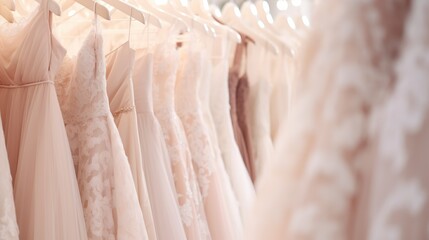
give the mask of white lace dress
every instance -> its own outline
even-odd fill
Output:
[[[60,72],[57,76],[56,86],[63,114],[74,162],[84,210],[88,239],[99,240],[108,240],[121,239],[125,240],[148,239],[144,222],[130,168],[119,133],[109,109],[109,102],[106,90],[106,68],[104,60],[102,34],[96,30],[101,27],[97,26],[91,30],[81,48],[78,55],[74,61],[69,60],[64,63]]]
[[[0,239],[5,240],[19,240],[19,233],[16,218],[15,208],[13,196],[12,180],[10,172],[9,161],[7,156],[7,152],[5,143],[2,124],[0,118]]]
[[[404,19],[408,10],[407,1],[347,0],[329,0],[320,5],[314,20],[313,31],[305,45],[301,61],[299,80],[295,81],[293,107],[278,143],[276,151],[275,162],[267,167],[260,179],[257,191],[257,198],[252,216],[246,224],[246,239],[251,240],[327,239],[332,240],[353,239],[353,228],[357,226],[356,206],[360,205],[366,173],[371,169],[365,167],[368,161],[370,135],[369,130],[370,117],[377,105],[385,99],[393,73],[393,64],[398,55],[402,34]],[[389,236],[373,239],[401,239],[394,230]],[[367,239],[365,236],[355,240]]]
[[[206,240],[211,239],[205,215],[200,192],[194,170],[185,133],[181,122],[175,111],[175,102],[174,98],[175,80],[178,64],[178,53],[175,47],[175,43],[171,37],[173,36],[161,36],[173,33],[167,32],[168,33],[160,32],[159,43],[154,47],[153,91],[154,109],[155,115],[161,126],[167,147],[178,199],[180,211],[187,238],[190,240]],[[164,29],[168,31],[173,29]]]
[[[202,113],[200,100],[198,98],[199,83],[202,71],[202,53],[198,48],[187,46],[181,47],[180,58],[180,63],[177,75],[176,96],[176,111],[181,120],[185,130],[194,167],[203,199],[206,216],[212,238],[219,240],[238,239],[229,210],[228,202],[225,197],[227,193],[226,186],[223,185],[220,172],[217,167],[215,155],[212,147],[208,130],[204,122]]]
[[[405,23],[402,50],[394,66],[392,86],[385,92],[388,96],[378,108],[373,112],[370,124],[370,133],[372,137],[372,151],[365,167],[365,183],[358,210],[359,214],[357,220],[358,226],[354,232],[354,239],[367,239],[371,240],[386,239],[404,240],[413,239],[429,239],[429,176],[427,172],[429,165],[428,157],[429,123],[429,31],[427,27],[429,23],[429,2],[425,0],[413,0]]]
[[[247,65],[246,69],[249,82],[249,102],[248,107],[249,125],[253,146],[252,148],[253,162],[256,177],[258,177],[261,173],[266,164],[272,162],[273,144],[271,137],[270,102],[270,97],[272,89],[272,76],[268,74],[267,69],[270,69],[270,54],[264,47],[259,45],[249,44],[246,49],[247,51],[247,57],[246,61]]]

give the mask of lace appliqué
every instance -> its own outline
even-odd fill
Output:
[[[14,203],[12,197],[8,198],[7,196],[4,200],[3,198],[3,203],[0,207],[0,213],[4,213],[0,217],[0,239],[14,240],[18,240],[18,227],[16,221],[14,209]]]

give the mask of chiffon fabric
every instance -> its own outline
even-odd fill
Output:
[[[145,176],[143,169],[143,163],[142,154],[140,148],[140,138],[138,132],[137,115],[134,102],[134,91],[131,76],[135,58],[135,51],[130,48],[129,42],[126,42],[107,56],[106,60],[107,64],[106,68],[107,88],[107,93],[109,97],[110,108],[120,135],[130,166],[139,200],[147,230],[149,239],[157,239],[151,207]]]
[[[211,239],[210,234],[205,216],[202,200],[194,170],[185,133],[181,122],[175,111],[175,79],[179,61],[179,57],[173,37],[176,35],[175,24],[171,27],[159,33],[160,40],[154,48],[154,66],[153,73],[154,83],[153,87],[154,109],[155,114],[161,126],[167,147],[174,179],[181,216],[185,231],[188,239],[192,240],[197,239]]]
[[[0,239],[15,240],[19,240],[19,233],[18,226],[16,220],[15,208],[13,196],[12,179],[10,173],[9,161],[8,160],[3,131],[3,128],[0,119]]]
[[[157,236],[157,240],[187,240],[186,235],[182,223],[178,203],[176,197],[176,191],[172,176],[171,168],[166,145],[160,125],[154,114],[152,95],[152,84],[153,54],[144,49],[142,50],[137,50],[133,73],[134,95],[138,126],[138,131],[140,138],[140,146],[143,162],[143,169],[146,179]]]
[[[65,50],[51,33],[51,14],[48,8],[48,0],[42,0],[40,7],[25,20],[17,24],[3,23],[0,32],[0,108],[13,183],[17,222],[20,230],[20,239],[29,240],[56,240],[60,239],[69,240],[78,240],[87,239],[87,236],[82,206],[67,135],[54,86],[54,77],[65,54]]]
[[[208,83],[210,92],[210,108],[215,126],[222,158],[237,200],[238,200],[239,208],[242,219],[245,219],[245,214],[249,211],[251,204],[255,197],[255,190],[240,153],[239,148],[235,139],[230,110],[228,83],[228,59],[227,53],[230,48],[225,40],[226,36],[222,36],[222,38],[216,39],[213,56],[217,56],[211,59],[212,71],[211,78]],[[208,94],[207,90],[202,94]]]
[[[94,24],[75,59],[70,59],[63,64],[62,70],[58,76],[57,92],[59,96],[75,165],[85,216],[86,226],[88,233],[88,239],[100,240],[111,239],[148,239],[144,221],[136,190],[134,186],[133,178],[121,138],[109,108],[109,101],[106,88],[106,69],[103,51],[103,41],[98,22]]]
[[[208,130],[204,122],[201,106],[198,96],[199,82],[202,75],[202,51],[194,46],[184,45],[180,51],[180,65],[177,73],[176,96],[176,111],[183,124],[188,142],[196,175],[198,180],[199,186],[204,202],[205,212],[212,239],[224,240],[231,239],[240,239],[237,235],[236,229],[234,229],[233,219],[226,198],[225,198],[228,193],[225,185],[223,185],[220,172],[216,162],[215,154],[212,147]]]
[[[256,180],[261,173],[266,164],[272,161],[272,156],[274,149],[271,137],[270,112],[271,80],[272,76],[266,69],[270,69],[270,53],[260,46],[251,44],[247,46],[246,70],[249,83],[249,92],[247,108],[246,110],[248,118],[249,130],[253,145],[252,150],[252,164],[254,168],[254,172]]]
[[[405,120],[408,116],[420,116],[401,111],[384,119],[376,129],[384,134],[373,133],[371,120],[380,113],[378,109],[388,98],[397,81],[395,74],[396,61],[400,55],[400,48],[403,44],[404,24],[407,18],[411,1],[381,1],[329,0],[321,4],[315,15],[313,29],[304,47],[298,78],[294,81],[293,108],[279,136],[274,163],[267,165],[258,183],[256,204],[246,226],[246,240],[333,239],[427,239],[427,210],[422,204],[422,185],[408,174],[409,170],[426,168],[428,161],[413,161],[402,169],[394,169],[400,148],[389,143],[406,143],[401,139],[403,127],[418,122]],[[424,94],[414,94],[409,103],[393,100],[394,104],[386,107],[385,111],[396,110],[396,106],[415,110],[422,106],[419,101]],[[423,77],[414,75],[427,68],[426,56],[409,64],[414,67],[405,74],[412,79],[427,79],[427,74]],[[380,138],[388,144],[382,148],[396,158],[384,162],[374,152],[373,138]],[[428,41],[425,36],[423,41],[412,42],[413,54],[424,52],[425,48],[414,44]],[[410,40],[426,31],[426,23],[421,25]],[[418,19],[427,20],[427,14],[419,14]],[[412,89],[413,85],[409,82],[404,89]],[[392,173],[397,170],[399,174],[392,178]],[[421,231],[414,231],[420,223]],[[420,179],[425,184],[427,176]],[[419,85],[418,89],[427,89]]]
[[[201,38],[202,43],[205,43],[205,51],[203,51],[201,62],[202,66],[201,75],[198,81],[198,92],[202,117],[203,117],[203,123],[208,131],[209,137],[211,143],[210,145],[214,154],[215,162],[215,168],[219,175],[220,180],[221,180],[224,192],[224,196],[229,209],[230,218],[235,230],[236,240],[243,238],[243,226],[240,214],[240,210],[238,201],[232,186],[231,180],[226,170],[224,161],[223,161],[219,145],[214,119],[210,110],[210,82],[212,79],[212,70],[211,57],[214,53],[210,46],[214,46],[214,39],[207,39]]]

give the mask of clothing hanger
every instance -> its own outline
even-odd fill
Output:
[[[52,0],[47,0],[48,2],[48,10],[58,16],[61,16],[62,11],[60,6],[56,1]],[[34,0],[37,1],[41,5],[43,0]]]
[[[265,0],[258,0],[255,4],[258,14],[259,18],[265,25],[265,27],[278,37],[284,42],[285,42],[287,46],[292,49],[295,44],[290,38],[284,39],[280,38],[277,33],[279,33],[274,25],[274,21],[272,16],[270,13],[270,8],[268,2]]]
[[[120,0],[104,0],[102,1],[107,3],[116,9],[129,16],[144,24],[146,23],[146,19],[148,19],[147,23],[151,25],[153,25],[160,28],[161,27],[161,23],[159,19],[157,17],[153,16],[154,17],[149,17],[150,14],[145,11],[141,10],[134,6],[128,3],[124,2]]]
[[[103,0],[103,2],[105,2],[121,12],[131,17],[144,24],[146,23],[146,19],[149,19],[148,24],[155,25],[153,26],[161,27],[161,22],[157,19],[159,18],[148,18],[148,14],[145,12],[128,3],[124,2],[120,0]]]
[[[237,32],[230,28],[226,26],[220,24],[214,19],[210,13],[210,9],[207,0],[192,0],[191,4],[191,8],[195,14],[196,14],[207,21],[216,32],[224,32],[226,31],[228,38],[237,43],[241,43],[241,37]]]
[[[164,9],[173,15],[179,18],[184,20],[188,26],[190,26],[191,30],[195,30],[200,32],[209,37],[215,37],[215,35],[214,30],[208,27],[207,24],[203,23],[202,21],[198,21],[198,20],[193,14],[189,14],[189,9],[187,9],[182,1],[186,1],[184,0],[180,1],[181,0],[170,0],[170,1],[163,5]]]
[[[13,23],[15,20],[12,12],[8,7],[3,4],[3,2],[0,2],[0,15],[6,19],[9,23]]]
[[[96,3],[92,0],[67,0],[62,3],[62,8],[65,10],[69,9],[73,4],[77,2],[78,3],[88,9],[94,12],[101,17],[107,20],[111,20],[111,14],[108,8],[105,6],[101,4]],[[98,4],[97,6],[94,4]]]
[[[249,1],[247,1],[242,4],[241,9],[241,13],[244,19],[258,32],[262,35],[264,36],[268,36],[270,39],[276,46],[280,50],[285,53],[292,55],[291,50],[291,48],[276,35],[274,34],[266,28],[264,24],[260,19],[258,15],[257,9],[255,5]]]
[[[273,25],[274,21],[272,15],[270,14],[270,10],[268,2],[265,0],[258,0],[255,4],[255,6],[257,10],[257,15],[258,15],[260,20],[264,23],[265,27],[274,33],[275,33],[275,31]]]
[[[170,24],[176,24],[180,31],[186,32],[189,31],[189,28],[185,22],[181,19],[169,13],[158,7],[151,2],[151,0],[137,0],[137,4],[139,4],[143,9],[147,11],[154,16],[155,16],[159,19],[169,23]]]
[[[274,44],[267,38],[256,32],[251,28],[246,25],[242,20],[240,11],[237,6],[233,2],[229,2],[225,4],[222,10],[222,15],[221,20],[226,24],[232,27],[242,33],[248,36],[257,42],[261,44],[274,54],[279,54],[279,48]]]

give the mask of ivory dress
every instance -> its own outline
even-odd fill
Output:
[[[16,220],[15,208],[13,196],[12,179],[10,173],[9,160],[8,162],[7,152],[4,139],[3,128],[0,119],[0,239],[15,240],[19,240],[19,232]]]
[[[235,140],[231,117],[230,109],[228,83],[228,59],[227,53],[229,49],[228,45],[226,41],[226,36],[221,37],[223,38],[215,40],[215,51],[219,51],[219,57],[211,59],[212,70],[211,79],[209,79],[210,89],[210,107],[219,141],[219,145],[226,170],[228,174],[236,197],[238,201],[241,215],[243,219],[245,218],[244,213],[248,211],[252,202],[255,197],[255,191],[249,175],[243,161],[237,144]]]
[[[159,42],[154,49],[154,67],[153,71],[154,83],[153,88],[154,108],[155,114],[161,126],[164,135],[171,164],[182,220],[188,240],[201,239],[205,240],[211,238],[204,212],[204,208],[202,201],[189,150],[187,139],[181,122],[176,113],[175,106],[175,81],[179,60],[179,56],[175,47],[174,36],[174,26],[160,33]]]
[[[88,35],[75,59],[70,59],[63,64],[61,73],[57,76],[57,92],[61,101],[61,106],[71,147],[84,209],[86,225],[88,233],[88,239],[101,240],[125,239],[123,240],[148,239],[144,221],[128,160],[117,128],[109,108],[109,101],[106,88],[106,69],[104,57],[102,36],[97,21]]]
[[[140,204],[148,233],[149,239],[157,239],[153,217],[146,182],[142,156],[140,148],[140,140],[138,132],[137,117],[134,100],[134,94],[133,85],[131,77],[135,58],[135,51],[130,48],[129,42],[127,42],[107,55],[106,62],[107,93],[109,97],[110,106],[110,110],[113,116],[124,146],[125,151],[129,162]]]
[[[134,95],[138,126],[138,131],[140,138],[140,146],[143,162],[143,168],[146,179],[157,236],[157,240],[187,240],[186,235],[182,223],[178,204],[176,196],[176,192],[172,176],[171,168],[166,145],[161,128],[158,121],[155,117],[153,108],[152,91],[153,54],[145,50],[137,50],[136,59],[134,66],[133,75]]]
[[[177,75],[176,94],[175,100],[177,113],[181,120],[185,130],[192,158],[193,165],[196,173],[200,189],[204,202],[205,211],[212,239],[223,240],[234,239],[238,240],[230,213],[228,203],[225,197],[227,193],[226,186],[222,184],[221,173],[217,167],[215,155],[212,148],[209,133],[204,121],[198,94],[199,84],[202,72],[202,52],[193,45],[193,47],[187,45],[181,48],[180,53],[179,67]]]
[[[247,47],[246,69],[249,82],[249,102],[247,106],[247,110],[249,127],[249,131],[251,135],[252,143],[252,164],[254,168],[254,173],[256,178],[260,175],[262,170],[266,164],[272,162],[273,144],[271,137],[270,114],[270,100],[272,83],[270,78],[273,77],[268,74],[267,69],[270,69],[269,61],[270,53],[264,47],[259,45],[249,44]]]
[[[63,119],[54,86],[54,77],[65,54],[65,50],[51,33],[51,14],[48,8],[48,1],[42,0],[39,9],[35,10],[25,21],[16,24],[3,23],[0,29],[0,109],[14,189],[14,198],[16,210],[16,215],[20,233],[20,239],[27,240],[56,240],[60,239],[69,240],[78,240],[87,239],[85,224],[79,190],[73,165],[73,161]]]

